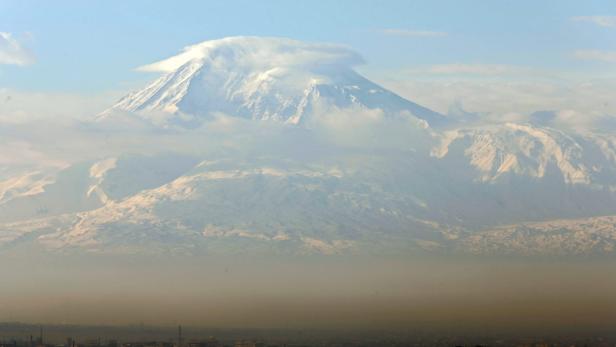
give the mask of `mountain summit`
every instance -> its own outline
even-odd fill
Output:
[[[315,108],[323,109],[356,107],[360,109],[381,110],[387,115],[406,115],[415,117],[426,122],[431,126],[438,126],[446,121],[444,116],[403,98],[363,77],[353,70],[354,66],[364,61],[358,54],[346,47],[337,45],[307,43],[283,38],[232,37],[217,40],[207,41],[187,47],[179,55],[138,68],[142,71],[161,72],[165,74],[143,89],[129,94],[99,116],[101,120],[116,112],[128,112],[150,120],[156,118],[159,125],[178,125],[189,127],[199,124],[200,120],[219,113],[248,119],[277,121],[290,124],[301,124],[314,113]]]

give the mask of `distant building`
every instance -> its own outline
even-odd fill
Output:
[[[208,340],[200,341],[195,341],[187,343],[187,347],[220,347],[221,345],[218,340],[212,337],[211,336]]]
[[[265,343],[261,342],[252,341],[248,340],[241,340],[236,342],[234,347],[265,347]]]

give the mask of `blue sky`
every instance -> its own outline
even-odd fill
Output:
[[[316,1],[50,1],[1,1],[0,5],[0,31],[10,33],[35,55],[37,62],[25,68],[2,66],[1,85],[22,89],[45,90],[96,90],[116,88],[127,81],[148,78],[132,71],[134,67],[172,55],[184,46],[209,39],[237,35],[285,36],[301,40],[335,42],[351,45],[366,58],[369,67],[392,69],[431,64],[509,64],[595,73],[602,68],[613,68],[603,63],[576,60],[573,55],[576,50],[616,50],[616,29],[570,19],[579,16],[616,15],[616,2],[610,1]],[[404,31],[430,31],[447,34],[443,36],[420,36],[404,35]],[[386,34],[384,29],[400,30]]]
[[[0,63],[0,88],[31,92],[97,93],[112,90],[125,90],[137,87],[152,79],[154,75],[134,71],[136,67],[176,54],[182,47],[206,40],[237,35],[282,36],[300,40],[346,44],[358,51],[368,63],[359,69],[371,78],[387,80],[388,76],[401,76],[426,80],[487,78],[533,78],[539,76],[587,79],[613,77],[616,70],[616,8],[615,1],[481,1],[477,0],[457,1],[360,1],[153,1],[56,1],[0,0],[0,33],[9,33],[13,42],[29,55],[30,61],[24,66]]]

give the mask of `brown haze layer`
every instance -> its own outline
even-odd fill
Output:
[[[616,266],[615,261],[590,259],[572,261],[471,258],[405,258],[331,257],[257,258],[253,257],[147,258],[110,258],[82,257],[44,258],[27,260],[9,259],[0,266],[2,282],[0,289],[0,321],[16,321],[52,324],[131,324],[174,325],[179,323],[196,326],[222,328],[397,328],[496,329],[600,329],[610,327],[616,320]]]

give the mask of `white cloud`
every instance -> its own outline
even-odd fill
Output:
[[[531,68],[510,65],[498,64],[467,64],[456,63],[452,64],[442,64],[429,66],[428,68],[415,70],[413,71],[435,74],[442,74],[457,75],[461,74],[468,75],[488,75],[492,76],[497,75],[508,75],[515,74],[530,72]]]
[[[433,31],[423,30],[418,30],[396,29],[383,29],[378,31],[383,34],[392,36],[413,37],[443,37],[448,35],[448,33],[444,32]]]
[[[25,92],[4,88],[0,88],[0,125],[8,123],[15,124],[44,120],[56,122],[62,122],[74,119],[85,119],[90,118],[107,108],[111,104],[125,94],[125,91],[113,91],[101,93],[97,95],[87,97],[81,94],[40,92]]]
[[[513,112],[526,115],[541,110],[573,110],[586,116],[616,115],[616,104],[613,97],[616,93],[616,80],[603,79],[583,82],[575,81],[551,80],[547,79],[518,81],[453,78],[445,79],[419,79],[407,78],[408,74],[398,72],[387,77],[374,79],[386,87],[413,101],[442,113],[448,113],[451,107],[457,103],[461,103],[465,111],[487,114],[492,114],[497,117]]]
[[[607,62],[611,63],[616,62],[616,51],[589,50],[579,50],[574,52],[574,58],[581,60],[591,60]]]
[[[4,32],[0,32],[0,64],[17,65],[22,66],[32,64],[35,60],[33,55],[30,51],[25,48],[9,33]]]
[[[222,39],[207,41],[186,47],[177,55],[164,60],[136,68],[138,71],[155,72],[170,72],[191,61],[208,61],[211,65],[222,66],[233,64],[234,68],[242,67],[269,66],[279,68],[313,65],[332,65],[351,66],[363,63],[361,56],[350,48],[340,45],[316,43],[309,43],[283,38],[253,37],[231,37]]]
[[[580,22],[589,22],[602,27],[616,27],[616,16],[577,16],[572,18],[573,21]]]
[[[315,137],[315,145],[339,148],[349,148],[374,150],[375,149],[418,150],[422,148],[426,150],[432,140],[428,127],[428,123],[413,116],[408,112],[387,115],[380,109],[368,109],[357,106],[342,108],[331,105],[326,102],[320,102],[313,105],[314,114],[306,120],[305,124]]]

